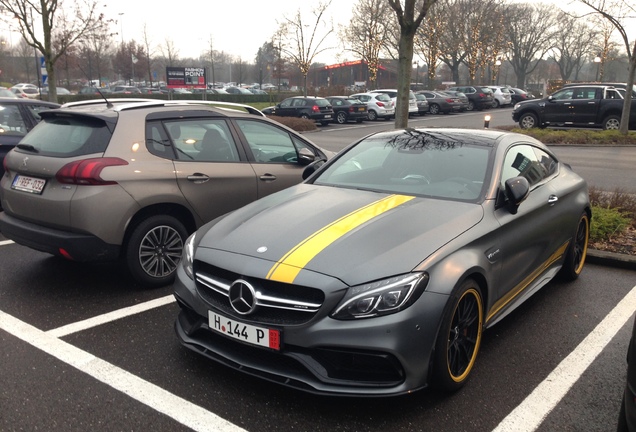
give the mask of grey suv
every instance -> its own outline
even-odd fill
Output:
[[[4,213],[0,213],[0,230],[4,236],[28,247],[80,262],[124,259],[133,277],[144,286],[161,286],[172,282],[186,237],[204,223],[264,196],[300,182],[304,166],[333,155],[320,149],[293,131],[267,118],[251,107],[241,106],[245,111],[215,107],[214,103],[177,101],[144,101],[126,102],[89,101],[71,104],[41,113],[42,120],[5,158],[7,171],[0,181],[0,196]]]

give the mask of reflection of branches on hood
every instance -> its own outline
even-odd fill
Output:
[[[449,138],[442,132],[422,131],[408,128],[403,131],[403,132],[392,137],[387,141],[387,145],[406,151],[421,150],[449,150],[461,147],[466,143]]]

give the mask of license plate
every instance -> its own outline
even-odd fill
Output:
[[[42,179],[19,175],[14,178],[11,188],[13,189],[31,193],[36,194],[41,194],[46,183],[46,181]]]
[[[327,116],[326,114],[324,118],[331,118],[332,116],[328,114]]]
[[[223,334],[227,336],[250,344],[264,347],[276,350],[280,350],[280,330],[272,329],[245,324],[215,313],[209,310],[208,316],[210,329]]]
[[[359,106],[358,111],[364,111],[367,109],[364,107],[360,107]]]
[[[390,109],[386,110],[386,113],[389,114],[393,114],[394,112],[394,110],[393,109]]]

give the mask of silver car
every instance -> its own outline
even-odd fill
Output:
[[[390,96],[383,93],[357,93],[350,96],[357,99],[367,104],[368,115],[368,119],[372,121],[378,120],[379,118],[383,118],[384,120],[388,120],[395,116],[395,106]]]
[[[0,229],[4,236],[26,246],[79,262],[124,259],[133,277],[144,286],[162,286],[170,283],[181,256],[185,239],[202,224],[260,198],[300,182],[304,167],[314,161],[326,159],[332,154],[320,149],[295,132],[267,118],[251,107],[231,105],[242,110],[214,108],[213,103],[168,101],[101,101],[72,104],[41,113],[42,121],[5,157],[6,171],[0,182],[0,196],[4,213],[0,214]]]

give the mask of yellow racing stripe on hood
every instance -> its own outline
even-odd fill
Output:
[[[309,236],[293,248],[278,261],[270,270],[267,275],[267,279],[288,283],[292,283],[300,271],[318,254],[331,244],[349,232],[368,221],[411,200],[414,196],[392,195],[354,211],[333,222]]]

